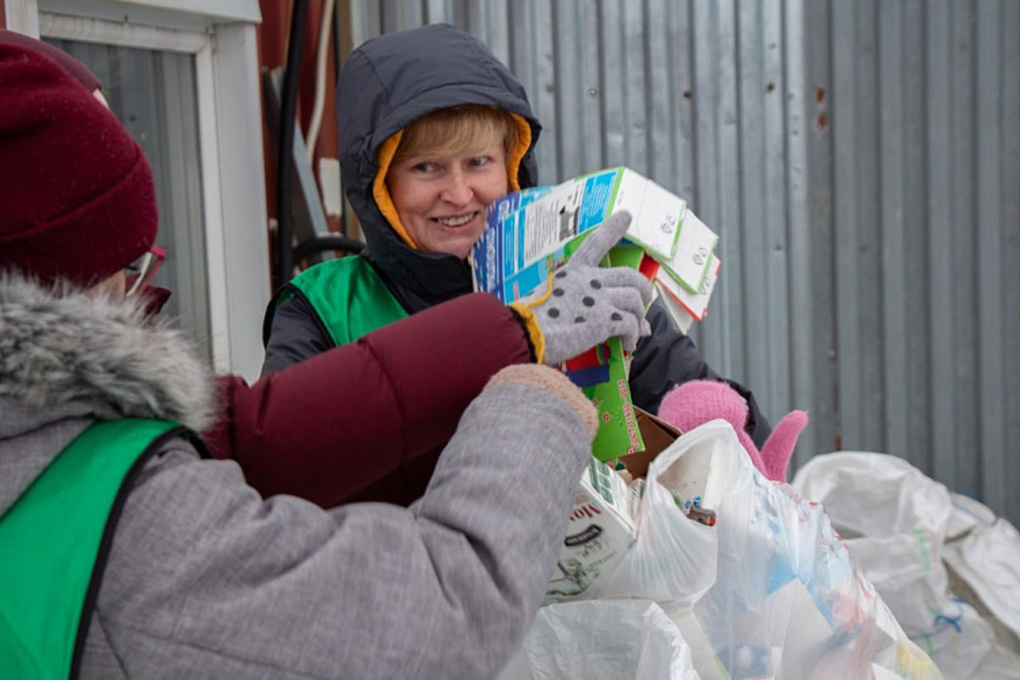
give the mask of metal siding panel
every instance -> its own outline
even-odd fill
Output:
[[[953,86],[951,113],[952,193],[951,231],[952,269],[942,273],[951,279],[953,290],[951,305],[953,314],[952,333],[954,343],[952,369],[955,373],[955,409],[956,445],[954,453],[955,471],[952,479],[955,490],[970,495],[978,494],[977,464],[981,454],[976,423],[978,418],[977,359],[979,340],[977,336],[976,293],[976,232],[973,225],[976,213],[974,176],[976,168],[975,140],[975,99],[977,95],[974,56],[975,26],[973,4],[968,0],[954,0],[951,11],[952,61],[953,65],[951,77]]]
[[[528,65],[524,72],[527,79],[526,84],[533,110],[543,125],[543,137],[538,153],[540,169],[540,182],[551,184],[566,179],[561,173],[558,138],[560,134],[557,100],[557,89],[553,44],[553,17],[548,3],[530,0],[512,5],[513,11],[522,13],[517,21],[524,29],[526,38],[521,46],[522,52],[514,54]]]
[[[948,0],[930,0],[928,5],[926,54],[928,58],[928,181],[929,219],[931,240],[928,290],[932,324],[931,328],[932,364],[931,377],[933,445],[932,476],[952,486],[954,479],[956,441],[954,401],[956,397],[952,329],[956,326],[951,302],[954,288],[948,273],[952,268],[952,156],[946,140],[952,139],[950,113],[952,104],[950,19]]]
[[[787,190],[789,180],[785,133],[785,90],[783,39],[783,8],[777,3],[764,3],[762,44],[765,82],[758,85],[764,101],[764,188],[766,232],[764,236],[767,297],[762,309],[749,308],[748,355],[748,383],[756,385],[761,384],[768,388],[763,394],[776,418],[793,408],[791,391],[790,322],[790,268],[788,232],[790,218]],[[754,315],[764,319],[767,330],[766,343],[759,340]],[[745,225],[747,234],[753,235],[753,222]]]
[[[422,5],[421,12],[424,24],[441,23],[452,23],[466,29],[466,25],[462,22],[458,23],[453,8],[451,0],[423,0]]]
[[[674,171],[676,175],[677,192],[690,204],[694,199],[696,174],[695,169],[696,142],[694,137],[693,80],[693,43],[690,17],[691,13],[690,1],[669,3],[669,15],[670,34],[673,39],[673,48],[670,55],[671,109],[672,114]]]
[[[744,2],[737,19],[738,128],[739,182],[732,221],[727,222],[727,241],[737,247],[727,251],[739,253],[739,261],[731,258],[730,267],[740,268],[742,283],[741,293],[742,307],[741,322],[747,326],[747,342],[740,348],[746,372],[744,379],[747,384],[767,386],[768,357],[770,353],[767,308],[767,274],[769,206],[765,194],[766,169],[767,165],[765,142],[764,54],[761,7],[758,2]],[[758,397],[778,410],[768,392],[762,392]]]
[[[601,50],[600,61],[602,65],[599,87],[602,93],[603,141],[604,166],[609,167],[627,164],[627,141],[625,133],[627,116],[626,109],[629,92],[629,74],[624,70],[623,53],[626,32],[620,14],[620,3],[607,0],[601,5],[602,19],[599,35]]]
[[[714,48],[716,43],[712,34],[712,14],[715,4],[694,2],[691,15],[691,31],[693,47],[694,88],[692,98],[695,118],[696,162],[696,178],[693,210],[711,225],[718,220],[718,185],[715,179],[718,150],[716,130],[717,121],[714,109],[716,82],[716,74],[710,69],[715,60]],[[725,273],[724,273],[715,294],[726,296]],[[710,316],[706,322],[717,325]]]
[[[719,233],[720,202],[717,159],[719,151],[717,130],[718,118],[715,110],[717,98],[717,75],[713,69],[716,58],[716,45],[714,23],[715,4],[695,1],[690,12],[690,25],[692,40],[693,93],[691,98],[694,120],[694,137],[696,145],[694,161],[694,193],[689,207],[711,228]],[[728,367],[722,359],[730,354],[723,344],[725,319],[730,297],[730,268],[739,267],[739,259],[730,259],[721,242],[716,250],[724,263],[712,299],[713,312],[701,323],[692,328],[691,334],[706,359],[721,373],[728,374]]]
[[[856,138],[858,160],[857,164],[856,223],[842,225],[856,234],[856,241],[858,269],[853,274],[856,279],[857,310],[856,329],[848,329],[849,333],[857,332],[859,365],[846,367],[859,373],[858,394],[848,395],[859,408],[856,438],[846,443],[856,448],[873,451],[885,451],[883,375],[884,366],[882,346],[884,332],[880,305],[883,282],[881,264],[882,241],[879,202],[880,150],[878,84],[880,77],[877,42],[878,31],[877,0],[863,0],[858,3],[857,46],[858,51],[857,92],[858,100]]]
[[[724,374],[739,381],[747,383],[747,368],[744,349],[749,338],[743,321],[745,305],[743,270],[746,265],[741,256],[741,210],[739,102],[739,58],[737,50],[737,12],[735,0],[715,3],[719,11],[715,16],[718,42],[717,63],[718,94],[716,115],[720,123],[716,130],[719,137],[716,180],[720,188],[717,218],[707,223],[718,233],[725,253],[736,266],[730,265],[727,279],[729,286],[728,304],[716,310],[723,319],[723,335],[716,344],[725,352],[721,357],[709,359]]]
[[[446,0],[446,14],[435,20],[429,23],[443,22],[450,23],[478,37],[490,45],[490,49],[492,49],[492,44],[488,42],[490,36],[485,35],[480,31],[476,30],[472,23],[472,18],[477,12],[472,9],[473,5],[469,0]]]
[[[979,399],[979,427],[980,456],[973,462],[980,474],[980,492],[989,504],[1001,507],[1005,498],[1005,481],[999,472],[1004,467],[1005,441],[1004,425],[1005,421],[1002,365],[1004,342],[1001,311],[1003,307],[1002,278],[1002,196],[1000,180],[999,149],[1002,141],[1000,124],[1001,90],[999,27],[1001,16],[999,5],[995,3],[981,3],[977,8],[977,40],[975,62],[978,95],[977,100],[977,201],[976,214],[977,238],[977,311],[980,348],[978,359]]]
[[[531,34],[529,30],[532,4],[532,0],[527,0],[519,2],[507,2],[507,24],[509,59],[507,65],[525,87],[530,101],[534,109],[534,101],[537,94],[535,77],[534,58],[534,52],[531,48]],[[543,132],[541,140],[545,139],[548,133],[546,121],[541,121],[543,125]],[[545,142],[541,141],[538,151],[541,160],[541,148],[545,146]],[[548,182],[544,177],[540,171],[540,180]]]
[[[835,2],[832,14],[832,37],[834,69],[832,99],[834,222],[834,248],[836,271],[836,304],[835,317],[837,337],[838,397],[837,409],[844,445],[859,447],[863,416],[858,399],[863,388],[859,369],[864,359],[858,341],[858,322],[861,317],[857,292],[857,279],[860,268],[856,227],[859,223],[857,198],[859,194],[858,137],[859,120],[857,90],[857,18],[856,3]]]
[[[380,34],[391,32],[422,25],[420,0],[381,0],[379,9],[380,21]]]
[[[622,38],[621,65],[621,83],[625,83],[624,90],[624,130],[625,164],[640,173],[647,176],[649,172],[647,141],[647,102],[648,94],[647,73],[644,62],[643,9],[642,4],[623,1],[620,13]]]
[[[930,306],[927,301],[929,293],[929,263],[927,255],[930,243],[927,164],[928,160],[924,121],[927,115],[925,53],[925,0],[915,0],[906,4],[903,19],[904,64],[903,88],[904,211],[902,223],[904,249],[904,297],[900,303],[905,322],[906,340],[906,393],[908,401],[906,459],[923,471],[930,472],[932,468],[932,446],[930,374],[932,370]]]
[[[882,277],[881,297],[873,302],[881,305],[884,333],[882,364],[884,368],[882,388],[885,394],[883,426],[886,434],[884,451],[909,458],[907,422],[907,353],[905,257],[904,226],[904,185],[906,175],[904,145],[904,93],[905,89],[903,23],[904,7],[897,3],[882,3],[878,9],[879,61],[882,76],[879,81],[880,131],[882,142],[880,166],[881,186],[880,192]]]
[[[820,420],[814,405],[816,400],[814,384],[818,381],[813,357],[815,337],[812,299],[816,294],[820,297],[824,291],[815,291],[811,281],[812,250],[809,179],[812,175],[807,130],[809,111],[808,65],[811,61],[807,52],[808,15],[800,0],[792,0],[787,6],[783,19],[784,41],[782,47],[787,74],[781,91],[786,100],[785,119],[785,140],[788,150],[788,183],[787,192],[789,204],[788,223],[789,303],[791,309],[789,358],[792,407],[809,410],[810,423],[799,439],[790,464],[790,476],[814,453],[820,451],[818,430]],[[774,407],[769,409],[773,419],[779,415]]]
[[[812,319],[812,352],[809,356],[813,370],[813,400],[811,404],[811,432],[815,438],[815,446],[807,451],[824,452],[842,448],[842,433],[839,415],[837,333],[837,274],[835,232],[836,218],[835,165],[836,151],[832,120],[836,79],[832,33],[834,25],[832,0],[828,2],[805,2],[807,69],[811,106],[806,110],[810,175],[804,179],[808,182],[811,248],[809,271],[811,291],[811,305],[805,309]]]
[[[381,33],[382,23],[382,8],[379,2],[351,2],[351,40],[355,48],[363,42]]]
[[[745,370],[743,362],[742,288],[743,282],[739,235],[740,231],[739,195],[740,185],[738,77],[736,47],[736,15],[733,2],[710,3],[707,10],[704,3],[695,3],[694,26],[696,50],[697,85],[695,89],[699,138],[711,140],[703,156],[699,147],[699,186],[692,208],[706,224],[719,234],[718,256],[725,263],[713,299],[714,312],[702,323],[700,347],[705,358],[719,373],[741,380]]]
[[[1005,496],[996,510],[1007,515],[1015,525],[1020,526],[1020,418],[1015,417],[1020,411],[1020,135],[1016,134],[1020,127],[1020,4],[1009,0],[1002,0],[1001,36],[1000,40],[1002,88],[1001,151],[1002,218],[1003,274],[1002,292],[1004,296],[1002,309],[1004,346],[1002,355],[1004,411],[1007,415],[1004,438],[1004,456],[999,469],[989,471],[1003,478]]]
[[[577,21],[580,28],[580,37],[577,41],[580,79],[577,90],[581,108],[581,116],[578,122],[583,134],[580,145],[581,155],[579,174],[606,167],[603,119],[602,113],[604,100],[608,96],[615,96],[620,81],[614,81],[607,91],[602,77],[603,65],[601,61],[603,50],[599,38],[602,34],[601,19],[599,11],[600,3],[596,0],[584,0],[580,5]]]
[[[555,103],[559,124],[556,128],[557,151],[559,156],[558,179],[564,180],[584,173],[584,150],[587,135],[583,125],[582,109],[584,105],[583,78],[581,71],[583,32],[566,28],[576,26],[579,19],[579,2],[560,2],[552,4],[553,35],[557,38],[551,41],[555,79]]]
[[[543,143],[547,166],[552,170],[544,174],[544,183],[554,183],[564,180],[559,141],[561,130],[557,100],[558,96],[555,66],[555,42],[554,19],[550,5],[543,2],[534,2],[530,14],[531,23],[529,27],[532,34],[532,45],[534,64],[535,85],[537,94],[532,102],[534,111],[545,127],[551,134]]]
[[[669,11],[668,0],[647,0],[643,24],[645,55],[645,70],[649,74],[647,88],[648,128],[647,142],[649,161],[649,177],[670,191],[678,193],[680,183],[676,177],[672,151],[673,143],[671,70],[670,66],[673,38],[667,16]]]

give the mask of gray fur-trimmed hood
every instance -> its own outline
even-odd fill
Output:
[[[149,418],[177,421],[199,432],[212,425],[215,410],[215,386],[209,369],[180,331],[147,322],[140,304],[116,302],[102,296],[90,297],[79,292],[50,290],[13,274],[0,274],[0,399],[12,399],[32,409],[62,411],[71,403],[92,404],[97,418]]]

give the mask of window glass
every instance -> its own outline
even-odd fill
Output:
[[[44,38],[46,41],[72,55],[91,69],[103,82],[103,93],[111,108],[144,151],[153,171],[159,212],[159,234],[156,244],[167,250],[166,260],[152,283],[171,290],[172,294],[161,316],[177,320],[191,334],[207,357],[211,357],[207,269],[206,264],[194,57],[190,54],[123,47],[96,43]]]

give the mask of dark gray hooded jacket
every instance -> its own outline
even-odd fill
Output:
[[[342,70],[337,89],[340,159],[345,193],[357,215],[368,245],[362,255],[372,263],[398,301],[411,313],[473,291],[469,263],[449,254],[420,252],[407,245],[385,219],[372,189],[379,171],[378,151],[385,141],[417,119],[436,110],[462,104],[480,104],[498,107],[526,120],[532,129],[531,143],[520,164],[517,178],[520,188],[535,186],[538,180],[534,152],[541,127],[530,106],[523,86],[480,40],[449,25],[440,24],[374,37],[353,52]],[[653,334],[641,340],[632,362],[630,384],[635,405],[656,414],[663,396],[674,386],[693,379],[724,379],[706,364],[692,340],[678,331],[661,302],[654,302],[647,315]],[[267,337],[263,373],[275,372],[334,346],[311,305],[298,295],[272,306],[272,327]],[[750,407],[749,434],[760,448],[772,430],[749,390],[726,379],[747,400]],[[417,56],[406,60],[407,52]]]

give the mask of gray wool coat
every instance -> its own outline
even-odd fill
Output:
[[[184,439],[168,443],[147,463],[131,488],[117,528],[89,629],[81,672],[84,678],[485,678],[495,676],[519,644],[536,611],[557,556],[573,494],[589,454],[592,423],[586,423],[585,405],[559,383],[529,379],[544,367],[517,367],[524,375],[487,389],[470,406],[440,460],[425,496],[409,508],[377,504],[354,504],[327,511],[293,496],[262,498],[248,486],[236,462],[202,460]],[[17,278],[0,277],[0,518],[43,468],[93,420],[132,417],[172,418],[201,431],[214,411],[210,375],[175,330],[148,327],[132,307],[73,295],[60,297]]]

